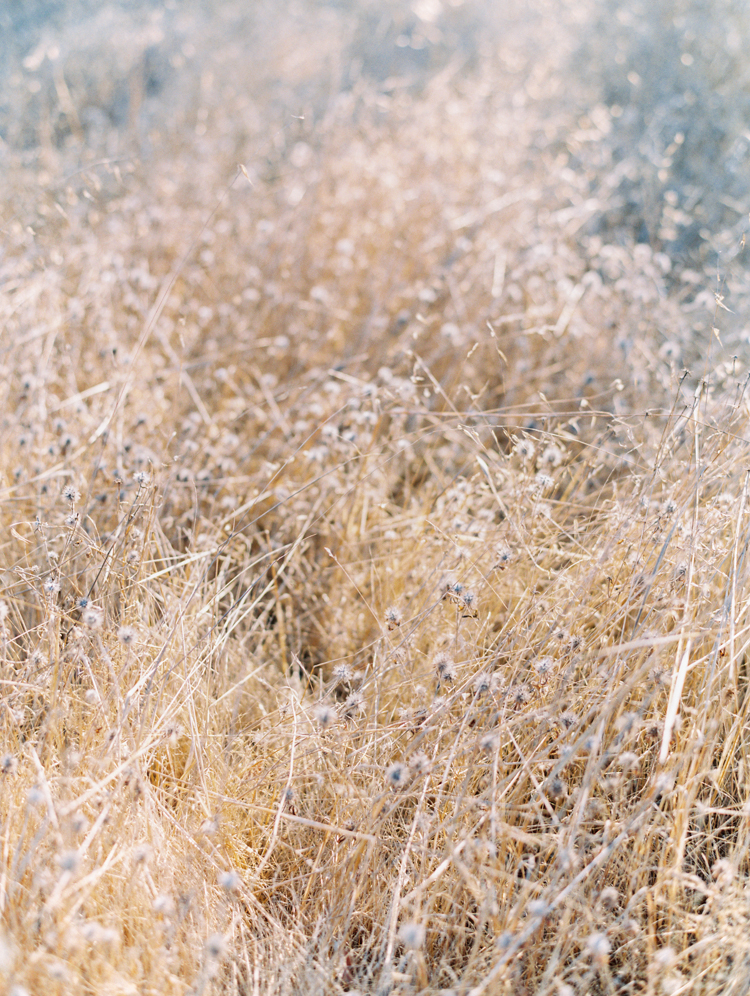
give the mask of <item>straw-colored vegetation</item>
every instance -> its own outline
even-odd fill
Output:
[[[748,408],[742,327],[744,214],[703,213],[694,175],[680,188],[670,172],[691,135],[665,138],[651,177],[643,164],[658,138],[622,149],[635,117],[596,81],[573,75],[585,8],[550,28],[553,4],[499,26],[474,4],[421,4],[291,7],[276,25],[273,5],[221,5],[212,18],[177,4],[150,19],[103,7],[81,35],[68,26],[20,53],[5,79],[0,266],[3,400],[1,447],[0,986],[3,992],[59,994],[539,994],[744,994],[750,985],[748,682]]]

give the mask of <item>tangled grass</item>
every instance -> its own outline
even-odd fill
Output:
[[[50,58],[56,112],[34,103],[40,134],[4,146],[2,293],[4,412],[0,461],[3,538],[0,751],[2,985],[12,993],[538,993],[746,993],[750,980],[748,876],[748,403],[743,330],[724,302],[743,300],[739,231],[719,233],[735,249],[716,291],[705,271],[674,268],[667,253],[608,232],[623,170],[606,155],[615,120],[604,104],[580,115],[551,52],[541,59],[518,24],[506,45],[466,70],[449,58],[425,77],[359,78],[325,98],[305,91],[311,70],[297,68],[310,113],[273,129],[282,95],[265,79],[265,103],[236,80],[241,47],[204,57],[198,85],[161,133],[144,136],[82,113],[82,97]],[[296,65],[278,32],[260,64],[293,81]],[[135,110],[156,114],[136,82],[148,59],[127,63]],[[44,72],[44,56],[14,78],[18,89]],[[294,9],[294,30],[331,32]],[[180,59],[204,29],[185,21]],[[426,37],[442,23],[422,13]]]

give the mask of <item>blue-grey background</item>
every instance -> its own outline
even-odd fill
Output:
[[[609,241],[643,241],[668,254],[677,266],[707,266],[738,237],[748,217],[750,126],[750,17],[744,5],[728,0],[650,0],[504,3],[485,0],[421,0],[411,3],[388,0],[300,0],[281,5],[276,0],[184,2],[49,0],[7,0],[0,8],[0,155],[25,156],[31,166],[40,149],[55,149],[71,168],[84,154],[115,157],[125,150],[146,158],[189,120],[208,88],[219,94],[223,85],[246,92],[269,121],[294,113],[320,117],[339,91],[361,86],[383,87],[395,77],[407,78],[415,95],[449,65],[468,75],[504,50],[518,57],[518,86],[523,89],[539,67],[548,67],[565,80],[545,109],[553,134],[556,115],[586,114],[598,106],[615,109],[616,125],[605,138],[606,149],[586,149],[572,166],[591,172],[594,191],[598,173],[620,164],[620,175],[609,206],[597,214],[583,234],[599,233]]]

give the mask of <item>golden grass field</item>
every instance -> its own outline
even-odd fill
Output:
[[[581,54],[592,8],[539,1],[502,20],[479,2],[275,5],[259,3],[102,8],[87,21],[90,46],[67,23],[27,44],[4,76],[0,182],[1,447],[0,990],[15,996],[261,994],[745,995],[750,988],[750,818],[747,309],[743,191],[700,180],[697,163],[731,161],[732,123],[707,146],[726,94],[691,25],[679,71],[705,73],[682,112],[699,132],[648,128],[641,144],[626,148],[638,115],[615,87],[642,85],[626,49],[608,99]]]

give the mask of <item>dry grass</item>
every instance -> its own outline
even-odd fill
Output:
[[[471,67],[451,57],[385,82],[347,62],[348,45],[364,46],[374,9],[365,3],[350,37],[339,9],[293,8],[277,33],[266,25],[254,74],[241,76],[242,45],[189,59],[210,27],[219,38],[245,20],[226,3],[212,26],[187,13],[162,43],[179,76],[168,117],[147,99],[147,38],[123,50],[132,112],[114,125],[83,111],[86,94],[114,101],[71,49],[67,75],[49,61],[19,69],[9,86],[30,130],[5,133],[0,271],[4,407],[0,454],[2,537],[0,772],[0,980],[11,993],[436,993],[485,994],[744,993],[750,984],[748,694],[748,405],[740,329],[698,264],[677,271],[663,252],[624,237],[613,220],[624,167],[606,152],[615,120],[602,104],[583,117],[558,69],[574,46],[561,24],[554,53],[528,46],[535,24],[506,25],[506,45],[482,48]],[[714,233],[735,251],[722,273],[721,294],[743,295],[738,229]],[[467,31],[473,7],[454,7],[455,22],[422,20],[424,30]]]

